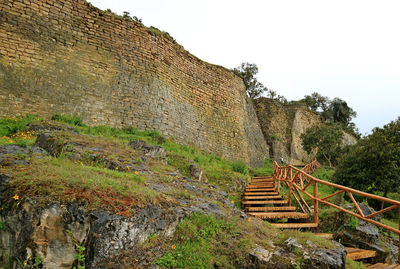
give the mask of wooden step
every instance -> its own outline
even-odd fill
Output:
[[[309,215],[304,213],[296,212],[267,212],[269,213],[261,212],[256,212],[252,213],[247,213],[247,215],[256,217],[264,219],[279,219],[283,218],[296,219],[304,219],[309,218]]]
[[[355,248],[345,247],[347,254],[346,258],[348,258],[354,260],[358,260],[362,259],[371,258],[376,256],[376,251],[370,250],[359,249]]]
[[[245,191],[244,196],[248,196],[255,195],[255,196],[262,195],[277,195],[280,193],[276,192],[246,192]]]
[[[246,186],[248,187],[249,186],[257,186],[270,185],[274,185],[274,183],[272,182],[262,182],[258,183],[250,183]]]
[[[268,180],[273,180],[273,177],[271,176],[267,176],[263,177],[254,177],[253,176],[252,181],[263,180],[270,179]]]
[[[274,195],[258,196],[247,196],[247,195],[243,197],[243,199],[248,200],[266,199],[279,199],[283,197],[280,195]]]
[[[314,228],[318,227],[318,224],[316,223],[271,223],[271,225],[277,228],[287,228],[291,229],[302,228]]]
[[[296,209],[296,207],[292,206],[288,206],[276,207],[270,206],[272,207],[247,207],[246,210],[247,211],[253,212],[258,211],[265,211],[263,212],[270,211],[295,211]]]
[[[315,236],[321,237],[326,239],[333,240],[333,234],[329,233],[314,233]]]
[[[396,264],[389,264],[379,263],[375,263],[377,264],[372,264],[368,265],[364,264],[365,265],[367,269],[400,269],[400,265]]]
[[[248,188],[250,189],[246,188],[245,191],[245,192],[254,191],[259,191],[257,192],[266,191],[275,191],[275,189],[273,188]]]
[[[288,200],[269,200],[267,201],[242,201],[242,204],[246,205],[249,204],[254,204],[252,205],[256,204],[258,205],[269,204],[287,204],[288,202]]]
[[[263,185],[259,184],[255,184],[255,185],[250,184],[245,188],[270,188],[274,187],[274,184],[261,184]]]

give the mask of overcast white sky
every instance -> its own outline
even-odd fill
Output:
[[[373,127],[380,126],[400,117],[400,0],[379,0],[337,0],[333,1],[319,0],[312,1],[286,0],[279,1],[261,0],[197,0],[88,0],[94,5],[102,9],[110,9],[119,15],[128,10],[131,15],[140,18],[146,26],[154,26],[169,33],[187,50],[201,59],[211,63],[233,68],[244,62],[256,63],[259,68],[259,81],[269,88],[273,89],[290,100],[297,100],[308,94],[316,91],[331,98],[338,97],[345,100],[359,114],[354,121],[363,134],[370,132]]]

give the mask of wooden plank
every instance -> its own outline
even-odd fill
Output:
[[[316,234],[316,236],[331,240],[333,240],[333,234],[329,233],[314,233],[315,236]]]
[[[260,199],[279,199],[283,197],[280,195],[268,195],[266,196],[245,196],[242,198],[247,200],[254,199],[252,200]]]
[[[319,226],[315,223],[271,223],[271,225],[277,228],[288,228],[292,229],[297,228],[316,228]]]
[[[263,212],[255,212],[251,213],[247,213],[247,215],[257,217],[264,219],[279,219],[283,218],[298,219],[304,219],[309,218],[309,215],[304,213],[298,212],[267,212],[269,213]]]
[[[267,188],[274,187],[274,184],[250,184],[246,186],[248,187],[246,188],[262,188],[266,187]]]
[[[277,192],[246,192],[245,191],[244,196],[257,195],[279,195],[279,193]]]
[[[269,200],[267,201],[242,201],[242,204],[257,204],[261,205],[266,204],[286,204],[289,202],[286,200]]]
[[[345,248],[348,253],[346,257],[347,258],[354,260],[358,260],[362,259],[371,258],[376,256],[376,251],[370,250],[359,249],[346,247]]]
[[[259,211],[295,211],[296,209],[296,207],[294,206],[288,207],[284,206],[280,207],[276,207],[270,206],[272,207],[249,207],[245,209],[248,211],[252,211],[250,212]]]
[[[275,191],[275,189],[273,188],[266,188],[252,189],[253,188],[247,189],[247,187],[245,190],[246,192],[251,191]]]

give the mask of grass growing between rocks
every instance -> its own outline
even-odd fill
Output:
[[[159,266],[165,268],[238,268],[245,266],[248,253],[256,244],[267,245],[267,239],[271,241],[279,237],[279,231],[273,228],[267,230],[267,225],[261,222],[253,223],[239,220],[238,218],[220,218],[208,215],[195,213],[185,219],[178,225],[173,238],[169,243],[169,251],[154,262]]]
[[[36,198],[44,205],[48,203],[57,201],[61,203],[66,203],[74,201],[81,201],[86,203],[89,210],[102,209],[124,216],[130,216],[136,208],[143,207],[148,204],[160,202],[160,197],[158,193],[150,189],[145,186],[145,178],[139,175],[115,171],[104,168],[89,166],[73,162],[65,158],[55,158],[48,157],[38,160],[34,160],[29,166],[13,167],[3,172],[14,175],[13,186],[16,194],[21,198],[27,197]]]

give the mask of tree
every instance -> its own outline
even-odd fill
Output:
[[[310,110],[314,111],[315,112],[322,112],[326,110],[327,110],[329,99],[328,97],[325,97],[316,92],[314,92],[310,95],[306,95],[303,100]]]
[[[368,192],[381,192],[385,198],[389,192],[395,192],[399,189],[400,185],[400,118],[386,125],[382,128],[374,128],[372,134],[360,140],[357,144],[353,146],[348,153],[344,155],[339,164],[333,178],[339,184],[348,186]]]
[[[310,95],[306,95],[301,101],[306,104],[309,109],[313,111],[318,113],[322,117],[325,122],[332,122],[339,123],[343,128],[345,130],[358,138],[360,137],[360,134],[354,123],[350,121],[358,114],[352,109],[352,108],[348,106],[347,102],[339,98],[335,98],[331,100],[327,97],[323,96],[316,92],[314,92]]]
[[[321,159],[325,160],[329,164],[330,168],[332,165],[337,163],[337,160],[343,150],[343,145],[342,141],[343,137],[343,132],[340,126],[336,124],[330,123],[332,124],[315,125],[307,129],[306,132],[301,135],[302,143],[304,150],[309,154],[316,152],[317,159],[321,161]]]
[[[358,114],[351,108],[350,108],[344,100],[337,98],[335,98],[330,102],[329,107],[329,117],[335,122],[341,123],[346,129],[349,125],[353,117],[354,117]]]
[[[247,95],[251,98],[256,98],[261,96],[264,92],[268,90],[262,83],[258,82],[257,78],[256,76],[258,72],[258,68],[256,64],[244,63],[243,63],[238,67],[234,68],[232,71],[238,76],[242,79],[245,85]]]

